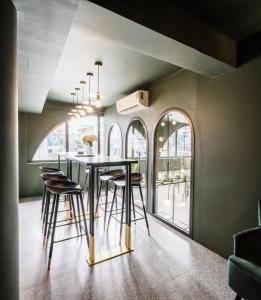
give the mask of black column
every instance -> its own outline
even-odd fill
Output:
[[[18,174],[17,170],[18,160],[18,150],[17,146],[18,135],[17,131],[18,121],[17,94],[17,61],[16,57],[17,39],[16,35],[17,31],[16,20],[16,10],[11,0],[1,0],[0,3],[0,194],[0,269],[0,273],[1,299],[15,300],[19,298],[19,289],[18,234]]]

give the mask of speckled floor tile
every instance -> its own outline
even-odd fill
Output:
[[[40,217],[40,201],[32,201],[20,204],[20,274],[21,300],[44,300],[77,299],[108,300],[112,299],[129,300],[158,300],[230,300],[234,299],[234,294],[227,285],[227,263],[224,259],[176,231],[163,225],[152,217],[149,217],[151,237],[148,236],[144,222],[140,220],[132,229],[132,236],[134,252],[108,261],[89,268],[86,262],[88,253],[85,239],[77,239],[55,244],[51,270],[47,273],[47,257],[48,251],[42,247],[42,235]],[[118,246],[119,224],[113,221],[108,234],[103,231],[103,218],[96,219],[95,230],[97,234],[96,249],[106,249],[107,245]],[[74,232],[74,228],[69,226],[67,230],[57,233],[61,236]]]

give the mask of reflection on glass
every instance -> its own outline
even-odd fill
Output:
[[[97,138],[98,136],[98,121],[97,116],[86,116],[88,117],[83,117],[78,119],[72,120],[68,122],[68,129],[69,147],[69,151],[72,152],[82,151],[85,152],[87,147],[86,146],[82,141],[82,137],[87,134],[92,134],[96,135]],[[96,155],[98,152],[98,144],[96,140],[93,144],[93,151]]]
[[[122,155],[122,139],[121,130],[119,126],[120,125],[114,124],[111,128],[109,134],[109,142],[108,155],[119,157],[123,156]]]
[[[47,136],[41,143],[35,152],[32,160],[34,161],[53,160],[57,160],[58,158],[58,152],[64,152],[66,147],[66,142],[65,123],[63,123],[51,131]]]
[[[57,153],[66,151],[66,140],[68,145],[68,150],[73,152],[82,151],[86,151],[86,145],[83,144],[82,140],[82,136],[88,134],[94,134],[98,137],[98,128],[100,129],[100,153],[103,153],[103,140],[104,142],[103,133],[104,135],[103,117],[93,116],[88,116],[77,119],[68,121],[68,141],[67,142],[66,128],[65,123],[63,123],[59,126],[53,129],[48,135],[42,142],[37,149],[33,157],[33,161],[41,160],[57,160],[58,155]],[[98,143],[97,140],[94,144],[94,153],[98,153]],[[100,122],[100,126],[98,127],[98,120]]]
[[[146,198],[146,181],[147,159],[147,144],[145,128],[144,127],[140,120],[135,120],[131,122],[131,123],[128,129],[127,136],[127,158],[136,159],[138,160],[138,164],[132,164],[132,172],[137,172],[143,174],[143,179],[141,183],[142,191],[145,200]],[[134,198],[136,203],[141,205],[138,189],[134,189]]]
[[[155,160],[156,184],[155,207],[155,213],[169,222],[187,232],[190,232],[190,211],[191,165],[191,128],[187,117],[182,113],[178,111],[173,111],[166,114],[160,121],[156,129],[155,139],[156,155]]]

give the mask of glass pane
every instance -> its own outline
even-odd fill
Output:
[[[121,157],[122,155],[122,137],[120,127],[116,124],[114,124],[111,129],[109,135],[109,152],[108,154],[112,156]]]
[[[48,134],[48,135],[42,142],[35,152],[33,157],[33,161],[53,160],[57,160],[58,158],[57,152],[64,152],[66,148],[66,144],[65,139],[66,139],[65,128],[65,123],[63,123],[63,124],[57,127]]]
[[[155,165],[156,177],[156,188],[155,213],[169,222],[182,229],[189,232],[190,226],[190,195],[191,173],[191,128],[188,120],[186,116],[180,112],[174,111],[165,115],[160,121],[157,127],[155,136],[156,150],[156,161]]]
[[[76,152],[81,151],[86,152],[88,146],[84,144],[82,140],[82,137],[87,134],[94,134],[98,139],[98,129],[97,116],[86,116],[88,117],[84,117],[72,120],[68,122],[68,127],[69,147],[69,151],[72,152]],[[94,143],[93,141],[93,153],[96,154],[98,153],[98,144],[96,140]]]
[[[146,133],[142,123],[138,120],[134,120],[131,124],[128,130],[127,135],[127,158],[137,159],[139,164],[132,164],[132,172],[137,172],[143,174],[143,179],[141,183],[143,198],[146,199],[146,182],[147,160],[147,146]],[[137,204],[141,205],[141,199],[138,188],[134,188],[134,199]]]

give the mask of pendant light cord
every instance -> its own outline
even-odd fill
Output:
[[[99,74],[99,70],[100,66],[98,64],[98,94],[99,92],[99,81],[100,79]]]
[[[91,89],[90,88],[91,82],[91,78],[90,77],[92,76],[89,75],[89,105],[91,105],[90,91]]]

